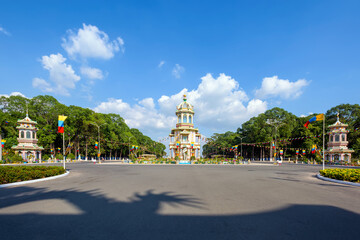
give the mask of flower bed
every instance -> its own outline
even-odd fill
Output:
[[[325,177],[338,180],[347,181],[351,182],[360,183],[360,169],[341,169],[337,168],[335,169],[330,169],[320,170],[320,175]]]
[[[37,179],[54,176],[62,174],[66,172],[64,168],[63,167],[53,166],[0,166],[0,184],[4,184],[22,181]]]

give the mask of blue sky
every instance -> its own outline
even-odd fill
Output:
[[[77,105],[90,108],[100,112],[115,112],[124,117],[130,126],[138,128],[156,140],[168,135],[175,122],[175,105],[181,102],[182,94],[187,92],[189,100],[195,107],[195,124],[208,137],[214,132],[233,131],[249,118],[275,106],[283,108],[299,116],[314,112],[323,112],[334,106],[344,103],[359,103],[360,23],[360,1],[329,1],[59,1],[55,3],[48,1],[30,1],[2,2],[0,9],[0,50],[1,94],[6,95],[18,92],[30,98],[42,94],[52,95],[65,105]]]

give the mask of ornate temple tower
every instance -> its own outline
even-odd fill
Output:
[[[176,113],[177,118],[177,122],[176,127],[171,130],[170,139],[170,146],[169,144],[170,152],[170,156],[173,160],[177,156],[181,160],[191,160],[193,156],[196,160],[200,158],[200,145],[201,135],[198,129],[194,127],[194,109],[192,105],[187,102],[186,95],[184,95],[183,102],[178,105]]]
[[[18,120],[18,124],[17,129],[19,130],[18,145],[12,147],[15,151],[17,153],[21,155],[23,159],[27,161],[32,162],[35,160],[40,160],[41,162],[41,151],[45,148],[37,146],[37,141],[38,143],[36,132],[37,132],[37,128],[35,127],[37,123],[36,121],[32,121],[28,116],[28,114],[27,113],[25,118],[21,120]]]
[[[329,135],[329,140],[327,144],[327,148],[324,153],[325,153],[325,159],[330,161],[331,162],[345,161],[350,162],[351,160],[351,153],[355,151],[347,147],[348,143],[347,139],[347,135],[349,131],[345,129],[349,126],[346,124],[344,124],[339,121],[339,112],[337,115],[337,121],[333,125],[329,125],[328,128],[330,129],[328,133]]]

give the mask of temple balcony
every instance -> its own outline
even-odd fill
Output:
[[[37,144],[38,140],[39,139],[29,139],[21,138],[17,138],[17,140],[19,144],[24,143],[30,143]]]

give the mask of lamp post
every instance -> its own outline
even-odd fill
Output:
[[[242,159],[242,139],[245,137],[240,137],[241,141],[241,155],[240,155]]]
[[[276,156],[277,140],[277,131],[278,127],[282,125],[282,124],[284,124],[279,121],[275,119],[267,119],[266,123],[275,127],[275,159],[276,161]]]
[[[129,160],[130,158],[130,139],[134,137],[132,136],[128,137],[129,139]]]
[[[97,124],[93,122],[89,123],[98,127],[98,136],[99,148],[98,152],[99,164],[100,162],[100,156],[101,152],[100,147],[101,143],[100,145],[100,127],[105,124],[107,123],[104,123],[100,125]]]

